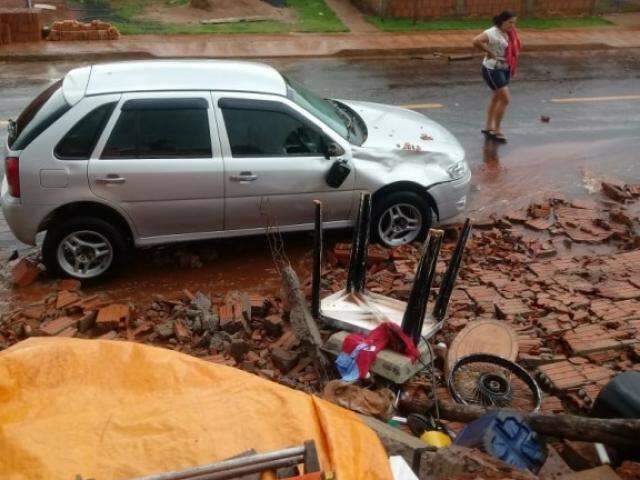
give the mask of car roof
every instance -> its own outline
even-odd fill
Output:
[[[254,62],[219,60],[151,60],[147,61],[130,61],[101,64],[75,69],[68,73],[64,83],[65,96],[74,103],[79,100],[80,92],[84,90],[83,95],[94,95],[146,91],[176,91],[199,90],[246,91],[282,95],[286,95],[286,84],[281,74],[271,66]]]

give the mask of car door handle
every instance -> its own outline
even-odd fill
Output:
[[[107,175],[107,177],[101,178],[97,178],[96,177],[95,182],[101,184],[121,184],[125,183],[126,179],[122,177],[115,175]]]
[[[230,176],[230,180],[232,181],[239,182],[251,182],[257,180],[258,176],[254,174],[251,172],[240,172],[240,174],[238,175],[234,175]]]

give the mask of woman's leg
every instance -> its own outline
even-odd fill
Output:
[[[501,124],[508,105],[509,105],[511,98],[510,93],[508,87],[504,87],[496,91],[496,96],[498,100],[495,112],[495,132],[501,132]]]
[[[496,129],[496,114],[499,103],[499,98],[498,91],[494,91],[488,106],[487,113],[486,123],[485,130],[492,131]]]

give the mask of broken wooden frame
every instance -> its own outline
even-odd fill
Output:
[[[417,345],[421,337],[428,339],[442,327],[471,227],[469,219],[465,223],[447,269],[443,277],[433,313],[426,313],[428,299],[442,242],[443,231],[431,229],[422,250],[422,254],[408,303],[365,290],[366,280],[366,271],[371,215],[371,195],[363,192],[360,201],[357,220],[353,234],[346,288],[320,300],[320,286],[322,255],[322,210],[320,202],[316,202],[316,208],[312,284],[312,312],[315,319],[322,320],[340,329],[365,333],[369,332],[384,322],[392,322],[402,327],[404,332],[412,338]]]

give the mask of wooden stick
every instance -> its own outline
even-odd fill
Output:
[[[289,319],[295,335],[304,344],[308,345],[323,368],[327,368],[329,364],[321,349],[323,345],[319,329],[308,308],[300,286],[300,282],[298,276],[290,265],[285,265],[281,272],[283,288],[285,292],[290,309]]]
[[[602,443],[613,446],[622,447],[640,447],[640,419],[608,419],[584,417],[567,414],[554,414],[534,413],[511,410],[521,415],[533,430],[543,435],[581,441]],[[452,402],[440,401],[438,405],[440,410],[440,417],[447,420],[467,423],[477,419],[490,411],[480,407],[457,404]],[[406,407],[419,413],[424,413],[432,404],[427,406],[427,402],[417,402],[412,405],[405,402]]]

